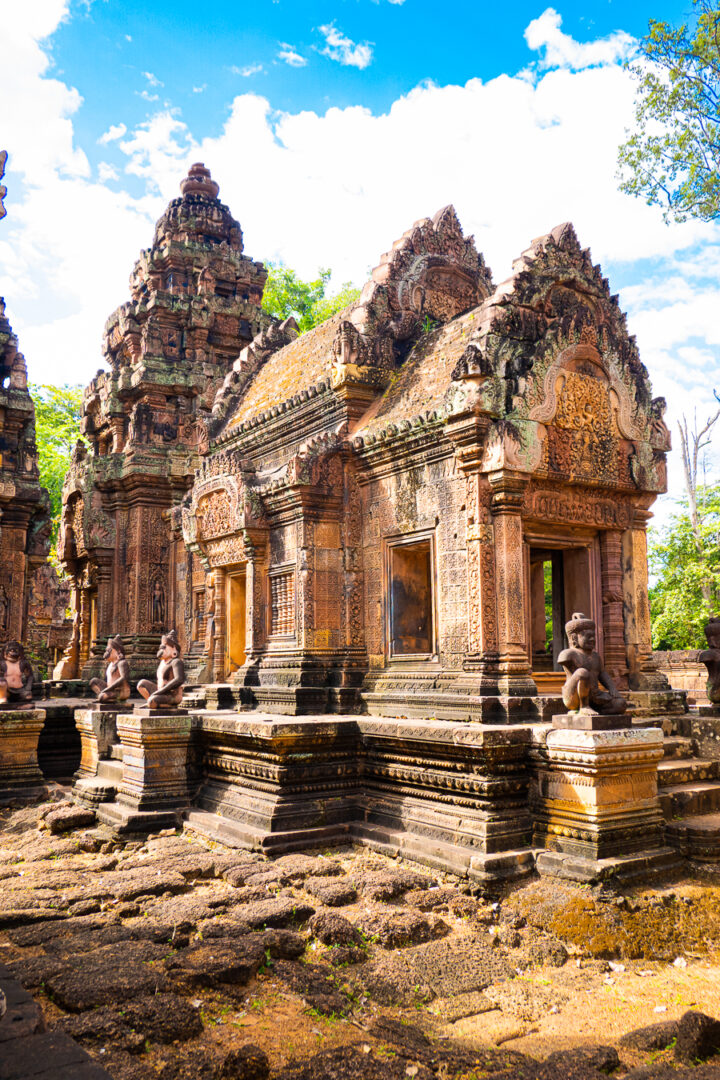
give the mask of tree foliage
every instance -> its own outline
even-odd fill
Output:
[[[328,294],[327,289],[331,276],[331,269],[318,270],[318,277],[311,281],[302,281],[294,270],[281,264],[265,263],[269,270],[263,296],[262,307],[265,312],[281,320],[292,316],[296,319],[300,332],[303,333],[324,321],[360,297],[360,291],[349,282],[344,283],[338,293]]]
[[[629,67],[639,84],[636,102],[636,128],[619,150],[618,160],[621,191],[646,199],[646,203],[664,206],[666,220],[683,221],[690,217],[708,221],[720,215],[720,6],[716,0],[693,0],[695,11],[693,23],[674,27],[665,22],[650,20],[648,34],[640,41],[640,56]]]
[[[717,614],[720,597],[720,483],[697,487],[697,530],[693,524],[687,497],[682,500],[677,511],[663,528],[650,531],[649,563],[651,573],[658,579],[650,591],[653,648],[658,649],[692,649],[705,647],[703,628],[709,617]]]
[[[29,387],[35,405],[36,425],[36,437],[39,461],[40,482],[49,491],[53,524],[52,537],[53,547],[56,541],[62,506],[62,487],[69,468],[72,451],[80,436],[80,423],[82,407],[82,387],[78,385],[61,385],[42,384]]]

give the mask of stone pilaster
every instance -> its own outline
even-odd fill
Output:
[[[211,677],[211,681],[216,683],[224,681],[226,657],[226,582],[227,576],[224,567],[218,567],[215,571],[215,611],[214,646]]]
[[[636,510],[632,528],[625,531],[622,537],[623,590],[625,622],[625,637],[627,649],[628,682],[631,689],[638,691],[666,691],[670,688],[666,678],[657,668],[652,649],[650,613],[648,591],[647,538],[647,522],[651,515],[648,511]]]
[[[603,646],[605,667],[619,688],[627,688],[627,661],[623,615],[623,596],[622,533],[618,530],[603,530],[599,534],[600,546],[602,606],[603,630]]]
[[[525,578],[523,551],[523,529],[521,511],[527,478],[522,474],[507,469],[490,474],[488,478],[493,492],[491,504],[494,526],[495,576],[497,604],[498,660],[498,686],[500,693],[515,696],[535,695],[537,691],[532,677],[527,645]]]

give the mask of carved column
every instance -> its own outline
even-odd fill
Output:
[[[80,606],[79,653],[79,661],[80,665],[84,664],[89,659],[91,642],[91,616],[90,589],[83,586],[80,590]]]
[[[215,618],[214,649],[211,676],[213,682],[223,682],[225,674],[226,618],[226,572],[224,567],[218,567],[215,571]]]
[[[625,623],[625,636],[627,651],[628,679],[630,690],[661,691],[669,689],[667,678],[657,670],[652,651],[650,614],[648,590],[647,537],[647,523],[652,514],[639,508],[635,513],[632,527],[622,535],[623,590]]]
[[[479,672],[481,688],[491,691],[497,689],[498,638],[497,633],[497,609],[495,585],[495,564],[493,528],[488,521],[488,508],[481,498],[481,479],[479,473],[473,472],[467,476],[467,497],[468,517],[466,537],[467,541],[468,575],[468,654],[464,665],[466,670]]]
[[[494,522],[495,558],[495,577],[497,597],[499,693],[515,696],[536,695],[537,691],[531,675],[531,667],[527,647],[525,580],[523,550],[523,530],[521,512],[526,481],[524,474],[508,470],[502,470],[489,474],[488,478],[493,492],[491,506]]]
[[[604,661],[606,669],[620,688],[627,688],[627,659],[625,641],[625,628],[623,616],[623,600],[622,533],[618,530],[609,530],[600,532],[601,585],[604,653]]]
[[[303,516],[297,523],[297,592],[296,607],[298,614],[298,646],[302,649],[312,648],[315,643],[315,564],[314,523]]]
[[[117,631],[111,624],[112,618],[112,565],[110,561],[98,565],[97,576],[97,638],[110,636]]]
[[[265,590],[267,547],[266,533],[244,531],[244,552],[247,559],[246,576],[246,658],[245,667],[258,661],[263,650],[265,639]]]

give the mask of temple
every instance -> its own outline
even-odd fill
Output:
[[[69,599],[70,587],[60,585],[54,570],[47,562],[51,528],[49,495],[39,482],[38,459],[35,437],[35,408],[28,389],[26,364],[23,354],[18,351],[18,341],[5,314],[5,301],[0,297],[0,646],[13,639],[32,643],[37,655],[51,665],[59,647],[65,645],[66,633],[65,609]]]
[[[655,496],[665,489],[669,434],[616,298],[568,224],[534,241],[499,287],[450,207],[412,226],[382,258],[357,303],[300,337],[292,319],[278,325],[259,310],[266,271],[242,254],[241,233],[204,166],[196,165],[158,223],[152,248],[142,254],[131,276],[131,298],[105,325],[105,354],[111,370],[99,373],[85,393],[83,426],[92,450],[78,450],[65,489],[60,555],[73,580],[79,617],[76,673],[98,675],[107,639],[120,632],[134,677],[149,674],[156,634],[173,625],[199,681],[231,686],[237,702],[277,713],[353,712],[504,722],[544,716],[541,690],[558,694],[565,621],[577,609],[594,619],[608,670],[621,689],[662,692],[669,686],[652,662],[647,591],[646,525]]]
[[[65,488],[59,555],[74,584],[76,632],[61,673],[67,677],[100,675],[107,638],[121,632],[136,677],[153,673],[157,633],[168,628],[190,585],[171,561],[171,534],[167,514],[184,497],[199,465],[205,430],[202,417],[209,414],[216,392],[244,344],[248,344],[270,321],[259,307],[267,274],[264,266],[243,254],[242,229],[218,197],[218,186],[203,165],[195,165],[181,184],[182,197],[173,200],[158,222],[151,247],[141,253],[130,278],[131,300],[115,310],[104,327],[104,356],[110,370],[100,370],[85,392],[82,429],[91,449],[78,445]]]
[[[629,879],[677,866],[678,851],[720,856],[720,827],[707,818],[720,791],[720,752],[697,762],[694,723],[709,747],[716,719],[689,716],[685,693],[671,689],[651,650],[646,531],[655,497],[666,488],[667,427],[616,296],[568,223],[534,240],[499,286],[450,206],[414,224],[381,258],[357,301],[301,336],[292,317],[280,323],[261,312],[266,269],[243,254],[241,234],[207,169],[193,165],[131,276],[131,298],[105,325],[106,361],[85,394],[83,428],[90,448],[78,447],[66,482],[59,550],[73,589],[74,633],[52,687],[104,688],[122,663],[123,703],[103,700],[75,714],[84,749],[74,795],[117,832],[148,831],[178,822],[203,835],[271,852],[355,840],[489,883],[538,871],[572,880]],[[152,710],[156,654],[175,667],[159,713]],[[135,707],[127,688],[149,695],[150,709]],[[708,790],[691,787],[700,767]]]

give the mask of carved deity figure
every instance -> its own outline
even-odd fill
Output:
[[[620,715],[628,709],[628,703],[618,692],[609,674],[604,670],[601,656],[595,651],[596,639],[596,627],[594,622],[581,613],[575,613],[565,627],[570,647],[560,653],[558,660],[564,669],[567,677],[562,690],[563,701],[568,710],[607,715]]]
[[[98,678],[90,679],[90,686],[97,696],[100,703],[105,704],[127,700],[131,694],[129,663],[126,658],[121,638],[117,635],[109,640],[103,658],[109,662],[105,674],[105,680]]]
[[[709,701],[714,704],[720,704],[720,617],[712,617],[705,627],[705,634],[709,648],[699,653],[699,661],[705,665],[708,671],[707,694]]]
[[[153,589],[152,600],[152,622],[154,626],[162,626],[165,620],[165,595],[162,583],[156,579]]]
[[[34,674],[31,666],[25,655],[23,646],[18,641],[9,641],[0,652],[0,706],[16,702],[25,703],[32,701],[32,691],[34,679]]]
[[[157,671],[157,682],[142,679],[138,684],[138,691],[147,701],[148,708],[175,707],[181,705],[185,678],[185,667],[180,655],[180,648],[175,629],[162,636],[161,643],[157,656],[160,661]]]

